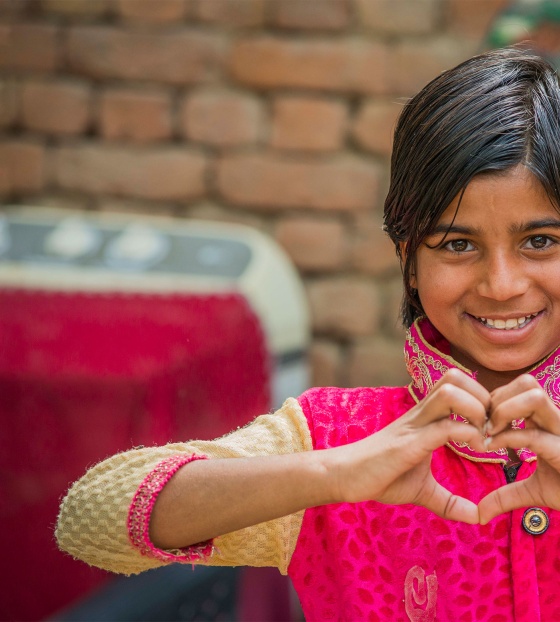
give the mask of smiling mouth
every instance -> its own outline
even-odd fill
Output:
[[[537,312],[532,314],[515,318],[510,318],[506,320],[500,319],[496,319],[473,316],[473,317],[485,326],[497,330],[517,330],[523,328],[529,324],[533,318],[534,318],[541,312]]]

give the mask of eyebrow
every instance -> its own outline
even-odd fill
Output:
[[[510,233],[525,233],[536,230],[549,228],[560,229],[560,220],[553,218],[545,218],[531,221],[524,223],[515,223],[509,227]],[[471,227],[454,224],[438,223],[428,234],[429,237],[439,234],[443,235],[458,234],[470,236],[474,235],[478,235],[483,231],[478,227]]]
[[[552,228],[559,229],[560,227],[560,220],[553,218],[545,218],[531,221],[525,223],[513,224],[510,228],[510,232],[515,233],[522,233],[540,229]]]

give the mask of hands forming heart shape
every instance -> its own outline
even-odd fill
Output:
[[[523,375],[490,393],[480,384],[459,370],[453,368],[440,379],[428,396],[407,413],[379,432],[353,445],[351,482],[344,495],[346,501],[357,501],[367,498],[390,504],[412,503],[424,506],[443,518],[474,524],[487,524],[493,517],[518,508],[538,506],[560,509],[560,412],[533,376]],[[465,442],[476,451],[483,452],[504,447],[513,449],[528,448],[538,456],[538,466],[530,478],[502,486],[488,494],[478,505],[467,499],[454,495],[435,479],[431,471],[432,452],[450,441]],[[512,429],[511,422],[525,419],[525,429]],[[455,421],[449,417],[450,413],[460,414],[468,423]]]

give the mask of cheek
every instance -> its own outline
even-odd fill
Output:
[[[421,281],[418,288],[418,295],[423,308],[426,314],[430,315],[434,313],[434,311],[440,310],[445,304],[445,298],[439,288],[435,288],[430,284],[423,284]]]
[[[419,298],[426,313],[445,313],[446,308],[464,297],[468,293],[469,289],[462,281],[457,274],[448,274],[447,271],[434,270],[420,273],[416,279]]]

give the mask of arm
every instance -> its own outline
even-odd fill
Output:
[[[311,451],[302,453],[231,460],[197,461],[184,466],[175,474],[159,495],[152,513],[150,532],[152,543],[161,548],[179,548],[200,542],[253,525],[294,513],[309,507],[337,502],[333,493],[327,465],[323,458],[327,451]]]
[[[235,464],[235,460],[226,459],[303,452],[313,449],[305,418],[297,401],[291,398],[276,414],[259,417],[249,425],[214,441],[196,441],[128,451],[111,457],[96,465],[71,487],[61,506],[56,532],[56,536],[61,549],[90,564],[115,572],[127,574],[136,573],[173,561],[185,563],[206,563],[214,565],[251,565],[276,566],[285,574],[296,542],[303,515],[299,513],[224,535],[213,542],[183,550],[159,550],[149,541],[148,530],[151,508],[161,489],[183,463],[184,470],[201,462],[217,462]],[[206,456],[211,459],[189,463],[194,456]]]
[[[426,399],[387,427],[364,439],[349,445],[299,454],[230,461],[197,462],[183,467],[159,495],[152,517],[151,538],[161,546],[179,547],[314,506],[332,503],[365,501],[371,499],[390,504],[414,503],[424,505],[444,518],[478,523],[478,510],[472,502],[454,496],[434,480],[430,468],[432,451],[452,439],[467,442],[482,450],[482,430],[490,397],[483,387],[458,370],[453,370],[442,379]],[[476,425],[460,423],[448,419],[451,411],[462,414]]]

